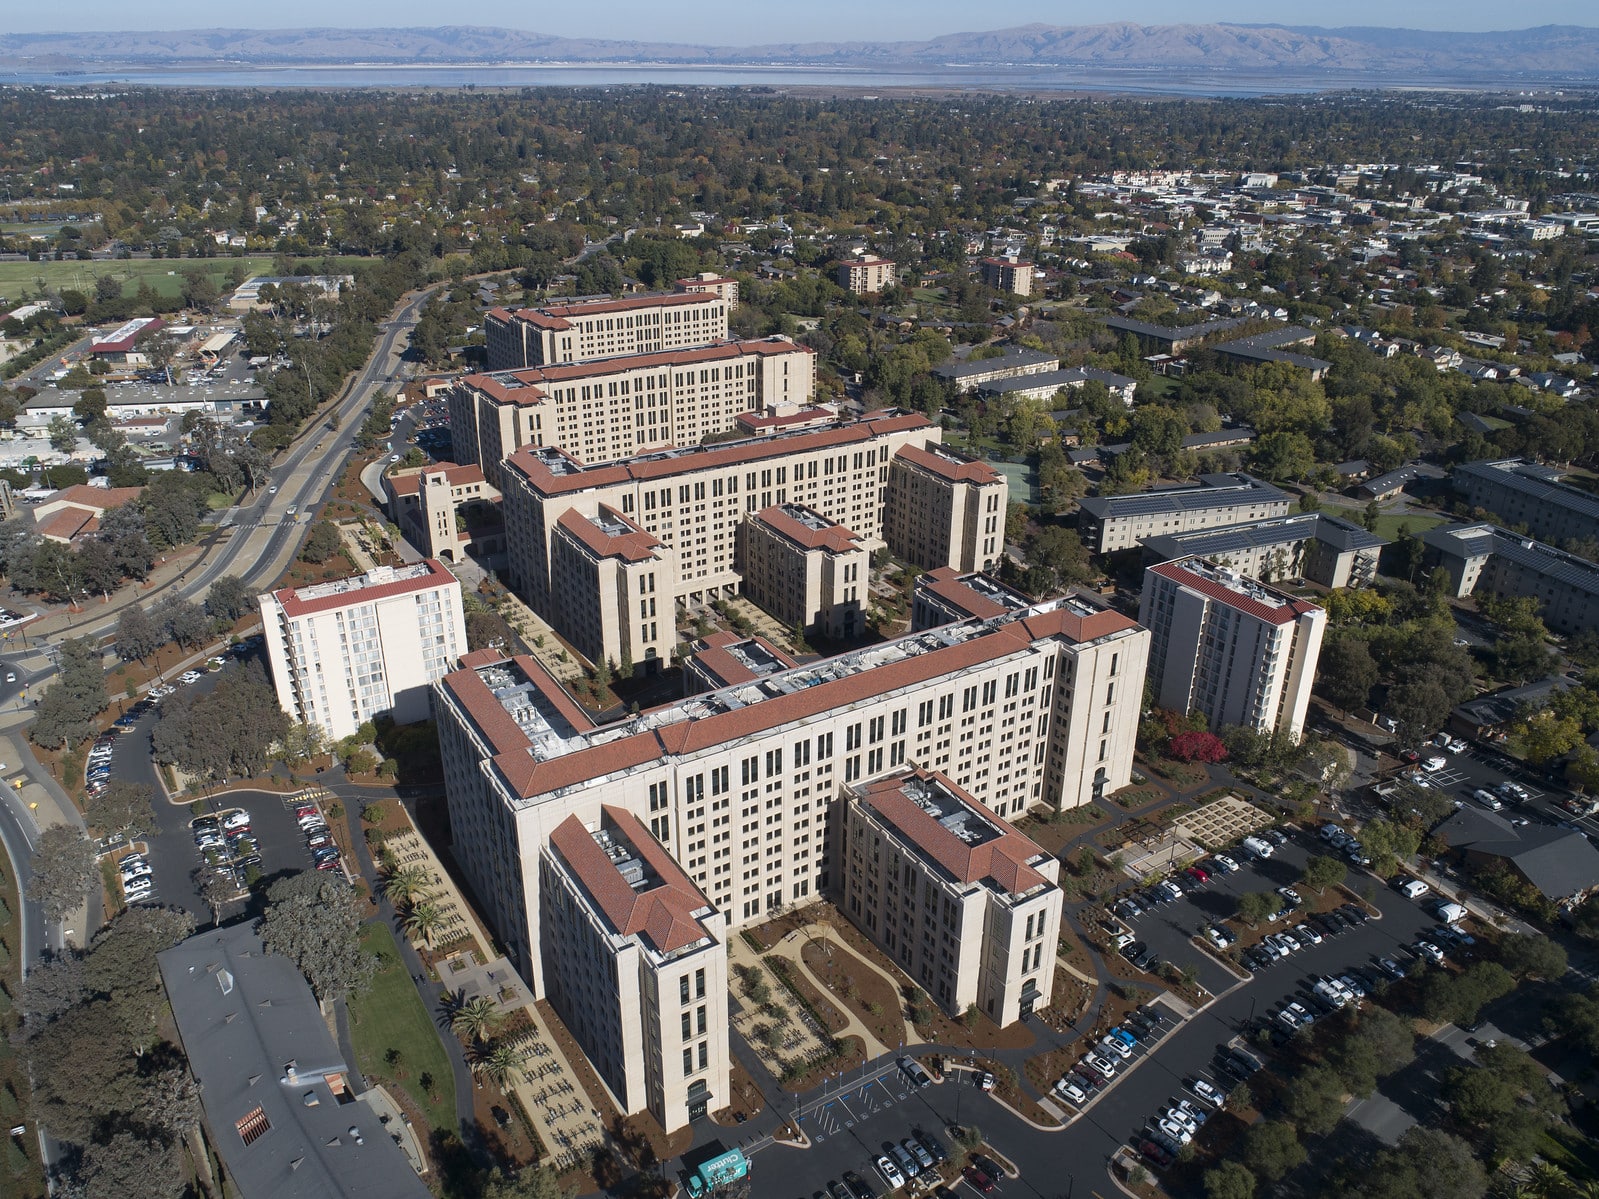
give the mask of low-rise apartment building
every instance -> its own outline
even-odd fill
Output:
[[[1491,524],[1446,524],[1421,533],[1427,568],[1442,566],[1450,576],[1453,596],[1464,597],[1480,590],[1501,597],[1531,596],[1539,602],[1540,615],[1549,629],[1566,637],[1599,627],[1599,566],[1589,560]]]
[[[1302,578],[1329,588],[1361,587],[1374,581],[1381,549],[1389,543],[1356,524],[1320,512],[1296,513],[1228,526],[1150,537],[1143,541],[1145,561],[1149,564],[1189,557],[1202,557],[1265,583]]]
[[[983,619],[1023,610],[1037,601],[1001,583],[991,576],[980,572],[960,573],[946,566],[920,573],[914,580],[911,629],[917,631],[972,618]]]
[[[864,600],[870,580],[870,552],[857,534],[800,504],[782,504],[763,509],[741,521],[739,567],[745,596],[787,627],[835,639],[850,638],[864,630]]]
[[[1059,371],[1059,359],[1056,355],[1022,346],[1005,346],[1003,353],[992,357],[961,360],[935,367],[930,373],[948,385],[958,394],[966,394],[978,390],[982,385],[999,380],[1021,378]]]
[[[1512,527],[1523,527],[1535,538],[1554,543],[1599,542],[1599,495],[1561,482],[1562,471],[1518,459],[1504,459],[1469,463],[1454,468],[1452,486],[1467,503],[1492,515],[1497,523]]]
[[[1060,861],[939,774],[913,768],[846,789],[841,908],[851,920],[921,986],[944,1011],[956,1017],[974,1007],[1003,1027],[1051,1003],[1063,894],[1057,885]]]
[[[919,447],[907,445],[892,458],[888,471],[887,506],[883,516],[885,538],[895,553],[925,570],[945,566],[964,572],[992,570],[1003,553],[1008,484],[1005,476],[986,463],[969,460],[931,441]]]
[[[648,1110],[666,1130],[676,1129],[731,1101],[726,935],[726,921],[636,817],[623,808],[604,806],[591,824],[572,814],[554,829],[537,862],[544,881],[541,949],[548,983],[547,996],[627,1115]]]
[[[431,560],[403,567],[376,567],[362,575],[300,587],[285,588],[259,596],[265,645],[279,704],[292,720],[320,727],[334,741],[355,733],[361,724],[385,713],[401,724],[429,718],[429,686],[450,671],[467,646],[459,583],[440,562]]]
[[[1125,495],[1084,498],[1080,503],[1079,529],[1084,545],[1093,553],[1109,553],[1128,549],[1152,537],[1231,525],[1285,515],[1291,507],[1291,498],[1281,490],[1243,473],[1201,475],[1196,484]]]
[[[618,356],[659,353],[717,343],[728,339],[727,315],[731,306],[715,286],[708,286],[690,291],[596,300],[515,310],[494,307],[485,315],[486,365],[491,372],[573,363]]]
[[[430,466],[389,471],[382,477],[390,518],[407,538],[428,557],[458,563],[470,550],[481,556],[504,552],[503,526],[499,516],[500,492],[488,484],[479,468],[440,461]]]
[[[453,454],[462,465],[478,465],[489,483],[502,489],[501,470],[503,461],[522,447],[558,447],[588,464],[612,462],[671,446],[693,446],[734,428],[739,414],[777,405],[806,403],[815,391],[815,352],[778,337],[603,359],[598,361],[471,375],[458,381],[449,397]]]
[[[1214,729],[1238,724],[1262,734],[1280,733],[1297,742],[1301,738],[1326,622],[1325,610],[1206,560],[1190,557],[1146,569],[1139,619],[1151,632],[1150,673],[1156,704],[1173,712],[1204,712]]]
[[[1037,374],[999,379],[984,383],[977,390],[986,399],[1012,399],[1051,400],[1062,391],[1080,389],[1090,382],[1101,383],[1116,398],[1129,407],[1133,405],[1137,384],[1133,378],[1097,368],[1074,367]]]
[[[1129,783],[1150,635],[1127,616],[1055,599],[995,618],[958,622],[792,668],[776,670],[599,726],[535,660],[478,651],[434,687],[434,704],[456,853],[484,913],[539,997],[549,990],[542,946],[539,854],[557,827],[573,815],[592,829],[607,805],[632,812],[735,929],[840,888],[843,789],[913,766],[940,773],[996,818],[1076,806]]]

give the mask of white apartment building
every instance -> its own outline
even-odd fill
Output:
[[[616,602],[609,596],[560,590],[554,580],[554,537],[567,512],[594,519],[605,508],[634,523],[658,542],[655,590],[630,597],[637,611],[626,620],[653,620],[652,606],[670,636],[673,604],[684,607],[738,594],[742,579],[738,556],[741,523],[763,510],[792,504],[809,509],[825,520],[848,527],[867,551],[886,544],[896,553],[934,566],[975,559],[986,542],[997,542],[1005,508],[1006,480],[988,467],[941,455],[922,455],[938,468],[898,472],[898,458],[936,445],[942,431],[921,415],[882,411],[859,421],[839,422],[735,442],[641,456],[619,463],[586,467],[558,449],[525,447],[503,464],[504,509],[510,584],[560,632],[588,619],[570,609]],[[915,504],[901,506],[893,495],[905,486],[915,486]],[[901,514],[894,527],[884,528],[884,512]],[[992,520],[996,532],[979,533]],[[953,535],[940,522],[952,522]]]
[[[1060,861],[939,774],[914,768],[847,789],[841,906],[849,918],[952,1016],[974,1007],[1003,1027],[1051,1002],[1063,899],[1058,883]]]
[[[1264,734],[1280,732],[1297,741],[1301,738],[1326,622],[1325,610],[1205,559],[1191,557],[1151,566],[1146,570],[1139,620],[1151,633],[1149,668],[1157,705],[1179,713],[1204,712],[1213,729],[1237,724]]]
[[[1111,553],[1134,547],[1147,538],[1243,523],[1288,514],[1292,498],[1273,486],[1242,473],[1202,475],[1196,484],[1131,494],[1084,498],[1080,503],[1079,528],[1085,547],[1096,553]]]
[[[429,718],[429,686],[450,671],[467,646],[459,583],[437,559],[402,567],[376,567],[366,574],[297,588],[286,588],[258,596],[263,618],[263,634],[279,703],[292,720],[318,726],[333,740],[354,734],[362,723],[386,713],[401,725]]]
[[[1058,599],[993,618],[958,622],[792,668],[751,670],[749,680],[666,704],[600,728],[536,661],[479,651],[434,686],[435,706],[456,854],[487,917],[538,997],[549,993],[541,927],[546,906],[538,857],[557,827],[574,814],[586,828],[597,827],[606,805],[632,812],[735,929],[842,887],[843,789],[912,767],[939,772],[995,818],[1076,806],[1129,783],[1150,635],[1124,615]]]
[[[731,1102],[726,932],[726,921],[636,818],[623,808],[605,806],[591,826],[573,815],[556,827],[539,855],[545,907],[541,945],[549,998],[627,1115],[647,1109],[670,1131]]]
[[[675,577],[673,556],[662,552],[659,541],[622,514],[603,504],[593,517],[569,508],[559,516],[551,542],[551,611],[563,636],[592,663],[606,662],[629,674],[628,664],[653,663],[669,656],[675,641]]]
[[[815,352],[778,337],[614,357],[596,361],[472,375],[459,380],[449,394],[453,452],[459,464],[480,466],[489,484],[501,488],[501,463],[521,447],[557,447],[590,464],[617,461],[670,446],[695,446],[707,437],[732,430],[739,414],[771,406],[808,403],[815,390]]]
[[[486,363],[489,371],[517,370],[529,367],[567,364],[617,356],[664,352],[710,344],[728,339],[727,315],[732,305],[712,286],[692,291],[587,301],[520,310],[492,309],[485,315]]]
[[[1002,553],[1009,484],[1004,475],[985,463],[968,460],[932,442],[920,447],[906,446],[890,462],[884,537],[897,554],[925,570],[946,566],[961,572],[992,570]]]
[[[857,534],[802,505],[782,504],[761,510],[741,521],[740,564],[744,594],[785,626],[834,638],[850,638],[864,629],[865,598],[870,579],[870,552]]]
[[[836,278],[839,286],[850,293],[858,295],[871,295],[879,293],[896,282],[896,264],[890,260],[863,255],[842,261],[836,267]]]

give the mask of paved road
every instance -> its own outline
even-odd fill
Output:
[[[1420,907],[1378,884],[1374,901],[1383,916],[1281,961],[1233,988],[1161,1040],[1064,1131],[1044,1132],[1026,1124],[978,1090],[950,1082],[913,1092],[888,1082],[889,1096],[880,1084],[862,1096],[859,1082],[828,1107],[807,1096],[806,1128],[823,1133],[823,1144],[804,1152],[772,1143],[755,1153],[752,1192],[763,1199],[810,1199],[848,1168],[868,1178],[880,1192],[886,1188],[870,1167],[885,1140],[899,1141],[918,1125],[942,1128],[962,1120],[976,1124],[995,1147],[1019,1166],[1021,1177],[1003,1182],[998,1193],[1056,1199],[1082,1186],[1084,1196],[1109,1193],[1105,1171],[1111,1156],[1195,1077],[1213,1077],[1210,1066],[1218,1046],[1239,1035],[1245,1026],[1304,991],[1309,977],[1370,965],[1377,957],[1394,955],[1436,922]],[[1284,878],[1296,872],[1307,851],[1307,845],[1290,842],[1272,862],[1282,861]],[[1275,874],[1246,880],[1234,875],[1244,889],[1263,889]],[[880,1061],[868,1067],[867,1077],[892,1062]],[[728,1144],[738,1141],[729,1129]]]

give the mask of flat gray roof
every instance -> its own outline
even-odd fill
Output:
[[[1156,536],[1144,540],[1146,550],[1168,560],[1190,555],[1212,558],[1245,550],[1265,548],[1311,539],[1322,541],[1341,551],[1377,549],[1389,543],[1359,526],[1319,512],[1311,512],[1268,518],[1236,525]]]
[[[1163,513],[1236,506],[1253,502],[1287,502],[1290,496],[1273,486],[1243,473],[1203,475],[1198,485],[1117,496],[1084,498],[1079,507],[1091,516],[1102,520]]]
[[[1443,525],[1423,532],[1419,537],[1425,544],[1447,554],[1461,557],[1495,555],[1564,585],[1599,596],[1599,565],[1541,542],[1515,534],[1496,525],[1483,523]]]
[[[1581,489],[1558,481],[1560,475],[1558,471],[1517,459],[1465,463],[1455,468],[1455,476],[1494,482],[1546,504],[1576,513],[1599,522],[1599,497]]]
[[[356,1101],[350,1076],[305,979],[289,959],[266,953],[250,922],[201,933],[159,954],[157,960],[184,1049],[201,1088],[201,1099],[214,1142],[230,1171],[235,1188],[247,1199],[429,1199],[430,1193],[369,1106]]]
[[[945,364],[933,369],[930,373],[937,377],[953,381],[957,381],[997,369],[1018,368],[1046,363],[1058,363],[1058,355],[1023,347],[1009,347],[1003,355],[975,360],[966,359]]]

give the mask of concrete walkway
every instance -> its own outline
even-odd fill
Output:
[[[802,959],[802,948],[808,938],[822,939],[824,925],[811,924],[788,934],[764,956],[780,956],[791,962],[800,974],[821,994],[828,997],[834,1008],[841,1013],[847,1022],[845,1029],[836,1036],[859,1036],[866,1048],[866,1058],[872,1059],[889,1052],[890,1048],[877,1039],[847,1005],[833,998],[829,989],[809,968]],[[867,966],[894,986],[897,994],[901,984],[887,975],[872,963],[861,959]],[[913,1028],[907,1025],[905,1032],[905,1044],[909,1046],[922,1043]]]

